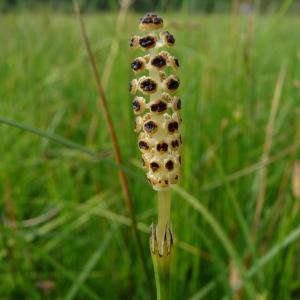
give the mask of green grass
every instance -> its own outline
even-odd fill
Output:
[[[114,162],[112,158],[110,140],[101,111],[96,109],[97,94],[75,16],[43,12],[38,13],[20,12],[0,16],[0,200],[1,217],[0,230],[0,299],[154,299],[154,278],[148,244],[147,228],[156,217],[156,197],[136,162],[139,157],[127,85],[132,76],[128,65],[135,54],[128,50],[129,37],[136,31],[137,15],[129,14],[120,36],[120,46],[105,90],[125,162],[123,167],[128,175],[132,197],[149,269],[153,277],[149,283],[152,294],[145,287],[142,270],[131,233]],[[173,50],[180,60],[181,93],[183,104],[183,177],[179,187],[174,189],[172,197],[172,216],[175,241],[172,282],[173,299],[229,299],[233,297],[229,280],[233,265],[240,273],[244,292],[241,299],[300,299],[299,248],[299,200],[291,193],[292,168],[299,155],[299,139],[300,21],[297,16],[286,16],[282,13],[270,16],[255,16],[252,24],[246,16],[238,18],[236,35],[232,29],[230,16],[181,15],[174,13],[165,15],[169,25],[168,29],[176,35],[177,48]],[[116,35],[115,28],[116,14],[95,14],[83,16],[101,74],[106,72],[103,68],[110,57],[110,45]],[[255,244],[251,236],[256,201],[262,180],[261,161],[272,101],[280,72],[285,72],[278,110],[274,118],[272,141],[267,168],[265,201]],[[54,285],[47,296],[38,286],[47,281]],[[98,125],[94,127],[91,120],[95,113],[99,113]]]

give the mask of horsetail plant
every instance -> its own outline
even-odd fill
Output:
[[[175,37],[167,31],[163,31],[163,19],[155,14],[149,13],[140,19],[139,26],[143,33],[140,37],[136,35],[131,38],[130,45],[131,49],[140,49],[147,54],[136,58],[131,62],[131,68],[135,74],[142,74],[139,78],[133,79],[130,83],[130,93],[136,95],[132,102],[132,106],[135,116],[135,130],[138,134],[138,146],[142,154],[143,167],[147,170],[147,179],[158,195],[158,221],[157,225],[152,224],[151,228],[150,245],[154,267],[158,299],[168,299],[171,248],[173,243],[173,236],[170,219],[171,202],[170,193],[170,186],[175,184],[179,181],[181,163],[180,148],[182,142],[179,127],[182,120],[180,116],[181,102],[180,98],[174,94],[178,88],[181,80],[173,73],[179,66],[178,59],[165,50],[175,45]]]

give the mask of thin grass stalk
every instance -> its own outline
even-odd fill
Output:
[[[109,51],[109,55],[106,60],[106,62],[103,69],[106,71],[102,73],[101,84],[104,90],[106,89],[115,63],[119,51],[120,39],[122,35],[122,30],[124,27],[124,25],[128,11],[132,2],[131,0],[120,0],[120,8],[117,16],[116,25],[115,37],[112,41]],[[99,123],[99,115],[98,110],[95,110],[94,114],[92,115],[90,125],[88,130],[87,139],[88,144],[92,143]],[[102,105],[98,103],[100,105]]]
[[[0,116],[0,124],[4,124],[13,127],[17,128],[24,131],[28,132],[45,139],[50,140],[65,147],[76,150],[82,153],[92,157],[95,159],[100,160],[108,159],[110,154],[110,151],[103,151],[100,153],[95,152],[85,147],[70,140],[66,139],[61,136],[33,127],[23,123],[20,123],[14,120],[3,117]]]
[[[245,274],[247,279],[251,278],[266,265],[271,261],[276,258],[278,254],[300,238],[300,226],[298,226],[286,236],[283,240],[279,242],[275,245],[265,254],[251,267],[249,269]],[[217,285],[217,280],[213,280],[206,285],[210,288],[206,291],[206,286],[188,300],[196,300],[203,299],[202,291],[207,292],[204,296],[207,296],[207,293],[212,291],[212,290],[216,289]],[[242,281],[235,287],[235,291],[241,289],[246,283]],[[204,299],[209,299],[208,297]],[[255,299],[257,298],[252,298]]]
[[[191,206],[199,212],[203,218],[209,224],[223,246],[227,253],[229,257],[233,258],[235,263],[239,270],[243,284],[245,287],[247,293],[251,299],[255,299],[256,291],[251,281],[250,282],[246,276],[246,271],[243,264],[238,252],[235,248],[234,244],[231,241],[221,226],[218,222],[205,206],[197,199],[182,188],[174,185],[173,190],[175,191]]]
[[[73,0],[74,6],[78,19],[80,27],[81,33],[88,56],[90,64],[92,68],[94,78],[99,98],[98,101],[100,102],[109,132],[111,139],[114,157],[117,165],[121,165],[122,161],[121,154],[116,134],[111,116],[109,111],[105,94],[101,84],[96,64],[93,53],[91,49],[88,37],[86,31],[84,22],[81,16],[80,8],[76,0]],[[145,277],[146,281],[149,282],[148,270],[146,266],[146,260],[144,254],[142,250],[142,246],[136,224],[136,220],[131,199],[129,192],[128,184],[126,176],[123,170],[119,169],[118,174],[123,193],[125,204],[128,210],[131,221],[131,226],[133,234],[136,244],[137,250]]]
[[[266,231],[267,232],[266,236],[272,238],[275,227],[283,211],[283,206],[286,205],[285,201],[285,195],[284,190],[286,190],[290,179],[291,179],[292,191],[293,196],[295,201],[294,200],[292,211],[292,217],[296,217],[298,213],[299,209],[300,189],[300,164],[297,160],[298,146],[290,154],[290,160],[283,174],[283,180],[281,184],[280,191],[279,195],[280,195],[275,203],[273,212],[270,215],[272,216]],[[300,127],[295,124],[296,131],[293,140],[294,143],[298,141],[300,137]]]
[[[239,6],[239,0],[232,0],[231,3],[231,37],[234,41],[236,39],[238,31],[238,22]]]
[[[268,122],[266,128],[265,139],[264,143],[262,156],[261,160],[261,164],[265,164],[265,163],[269,158],[273,142],[274,129],[276,118],[278,111],[281,98],[282,90],[286,72],[286,64],[283,64],[280,71],[276,84],[273,98],[271,104],[271,108],[269,117]],[[265,200],[266,188],[267,172],[267,168],[266,166],[260,169],[259,178],[259,189],[258,196],[256,202],[255,212],[253,220],[252,231],[252,237],[255,242],[256,239],[257,229],[260,223],[261,215],[263,208]]]
[[[292,180],[292,187],[293,195],[296,200],[299,200],[300,196],[300,162],[299,160],[295,160],[293,165]]]
[[[226,175],[228,184],[229,183],[238,180],[251,174],[257,171],[266,166],[273,164],[289,155],[300,147],[300,141],[296,141],[296,142],[283,149],[263,162],[262,161],[255,163],[237,171],[230,174]],[[224,180],[218,180],[205,185],[201,188],[200,187],[200,192],[208,192],[220,187],[224,185],[225,184]]]
[[[122,30],[124,30],[124,25],[128,11],[133,1],[131,0],[121,0],[120,3],[120,8],[117,16],[116,25],[115,37],[112,42],[109,51],[110,55],[106,61],[104,68],[105,71],[102,76],[101,83],[105,90],[107,86],[113,69],[113,67],[117,60],[116,59],[119,50],[120,44],[120,39],[122,36]]]

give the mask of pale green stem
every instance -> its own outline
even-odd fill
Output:
[[[167,245],[169,240],[170,242],[171,235],[169,230],[170,226],[170,220],[171,202],[170,191],[159,191],[158,194],[158,222],[156,228],[156,238],[157,244],[155,254],[151,250],[154,268],[156,285],[157,295],[157,300],[166,300],[170,299],[170,291],[169,287],[170,281],[170,275],[171,255],[168,251]]]
[[[170,266],[170,258],[168,257],[158,257],[158,255],[152,254],[153,264],[154,264],[155,280],[156,284],[157,300],[170,300],[170,291],[169,287],[170,281],[170,274],[169,270]]]
[[[160,248],[162,247],[162,242],[163,242],[166,229],[168,230],[168,229],[170,225],[170,220],[171,202],[170,191],[158,191],[158,221],[156,229],[157,240],[159,249],[164,250]]]

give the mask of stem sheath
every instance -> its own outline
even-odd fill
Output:
[[[156,286],[157,296],[157,300],[166,300],[170,299],[170,277],[171,255],[172,239],[173,241],[170,225],[171,198],[169,191],[158,191],[158,221],[157,226],[153,226],[152,239],[154,239],[154,246],[151,250],[152,257],[155,275]]]

